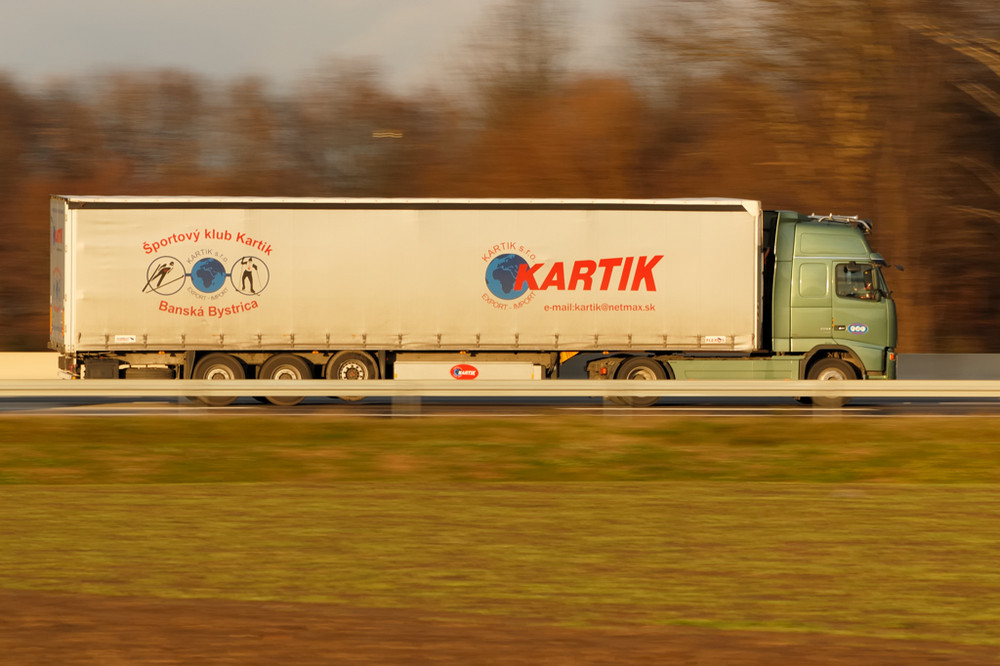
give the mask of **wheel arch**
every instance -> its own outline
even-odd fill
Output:
[[[825,359],[837,359],[845,362],[853,368],[858,378],[865,378],[866,372],[860,357],[852,350],[846,347],[834,345],[821,345],[813,348],[802,358],[799,364],[799,379],[806,379],[811,368],[817,363]]]

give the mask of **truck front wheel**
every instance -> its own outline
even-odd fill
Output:
[[[246,374],[243,364],[235,357],[222,353],[213,353],[206,356],[197,363],[193,372],[193,379],[228,380],[242,380],[246,378]],[[236,400],[236,396],[198,396],[198,400],[209,406],[227,406]]]
[[[851,365],[839,359],[831,358],[826,358],[815,363],[808,371],[807,379],[827,381],[857,380],[857,374]],[[847,404],[850,398],[841,396],[814,396],[810,399],[813,405],[823,408],[839,408]]]
[[[615,379],[634,380],[662,380],[667,378],[667,374],[662,364],[652,359],[644,357],[633,357],[623,362],[619,367],[615,375]],[[624,396],[618,399],[626,405],[634,407],[644,407],[651,406],[657,402],[659,398],[655,396],[642,397]]]

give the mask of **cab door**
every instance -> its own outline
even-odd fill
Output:
[[[865,363],[867,371],[882,371],[884,362],[876,359],[884,359],[882,352],[888,345],[889,331],[889,313],[894,304],[883,289],[878,269],[870,263],[852,262],[834,264],[835,293],[833,297],[832,318],[833,338],[839,343],[856,350]]]

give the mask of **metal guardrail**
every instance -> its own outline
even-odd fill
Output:
[[[123,379],[57,380],[16,380],[0,381],[0,398],[27,397],[139,397],[228,396],[445,397],[601,397],[618,396],[641,397],[684,397],[688,398],[833,396],[858,398],[963,398],[1000,399],[1000,380],[897,380],[893,381],[743,380],[628,381],[622,380],[387,380],[358,381],[340,380],[250,380],[228,381],[200,380],[133,380]]]

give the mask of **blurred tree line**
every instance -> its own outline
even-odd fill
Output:
[[[630,7],[623,20],[629,66],[601,72],[572,68],[573,46],[587,35],[572,35],[569,8],[559,0],[513,0],[497,7],[456,60],[457,84],[404,96],[385,88],[375,68],[363,62],[335,62],[280,93],[258,78],[214,83],[180,71],[114,72],[27,89],[0,71],[0,350],[45,349],[48,323],[48,195],[52,193],[293,196],[518,197],[672,197],[727,196],[761,199],[768,208],[855,214],[875,220],[874,247],[907,271],[886,274],[900,304],[900,349],[905,352],[1000,352],[995,330],[1000,319],[1000,15],[976,0],[790,0],[644,1]]]

